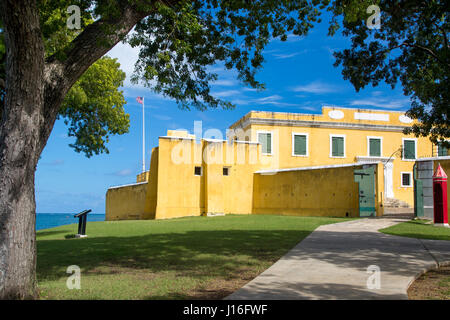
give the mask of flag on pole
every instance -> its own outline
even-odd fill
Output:
[[[146,171],[145,164],[145,124],[144,101],[144,97],[140,97],[139,95],[136,99],[137,102],[142,105],[142,172],[144,172]]]

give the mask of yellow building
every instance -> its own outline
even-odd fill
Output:
[[[403,135],[403,129],[414,123],[403,112],[327,107],[323,107],[322,114],[307,114],[252,111],[230,126],[224,139],[213,139],[206,133],[190,134],[186,131],[168,131],[167,136],[159,137],[159,146],[152,150],[150,171],[138,175],[136,184],[109,188],[106,197],[106,220],[131,219],[159,219],[188,216],[227,214],[282,214],[312,216],[365,216],[382,215],[385,207],[395,204],[412,207],[414,203],[413,188],[413,170],[416,159],[443,154],[428,139]]]

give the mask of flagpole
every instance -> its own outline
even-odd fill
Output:
[[[143,116],[142,120],[143,126],[143,130],[142,135],[143,133],[142,146],[142,153],[143,151],[142,158],[143,163],[142,164],[143,171],[141,172],[145,172],[145,118],[144,107],[145,99],[143,96],[142,101],[142,116]]]

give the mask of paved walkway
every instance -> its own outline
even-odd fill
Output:
[[[402,220],[386,219],[361,219],[347,222],[321,226],[312,233],[267,270],[246,285],[229,296],[225,299],[380,299],[407,299],[407,289],[410,283],[422,272],[443,263],[450,263],[450,241],[426,240],[386,235],[376,231],[403,221]],[[368,273],[367,269],[371,264],[380,267],[380,289],[368,289],[367,282],[372,273]]]

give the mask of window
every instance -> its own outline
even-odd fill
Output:
[[[203,175],[202,174],[202,167],[198,166],[195,166],[194,171],[194,175],[199,176]]]
[[[330,135],[330,157],[337,157],[344,158],[345,156],[345,136],[343,135]]]
[[[368,156],[373,157],[381,157],[382,155],[382,138],[378,137],[368,137]]]
[[[447,156],[449,155],[448,150],[448,148],[444,146],[442,142],[439,142],[438,145],[438,155],[439,157],[443,156]]]
[[[258,132],[258,142],[261,144],[262,148],[262,154],[269,155],[273,154],[272,153],[272,133],[270,132]]]
[[[411,187],[412,185],[412,173],[408,172],[402,172],[401,175],[401,186],[404,187]]]
[[[308,156],[308,134],[304,133],[292,133],[292,156]]]
[[[229,167],[223,167],[223,176],[229,176]]]
[[[417,143],[416,139],[403,139],[403,160],[414,160],[416,159]]]

